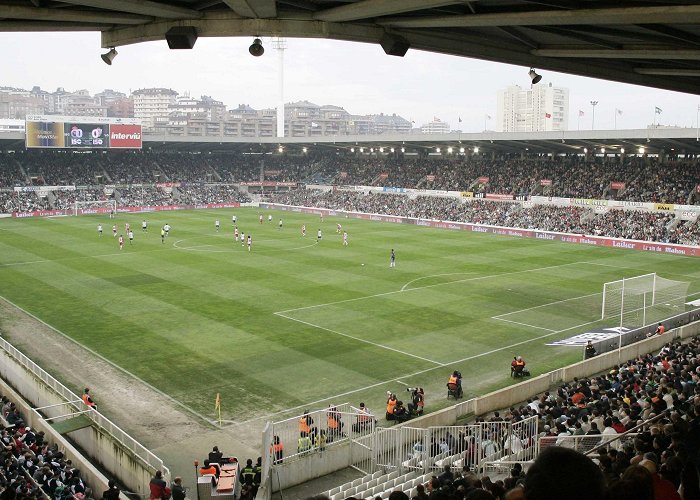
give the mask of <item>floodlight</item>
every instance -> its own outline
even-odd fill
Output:
[[[530,68],[528,74],[531,78],[532,84],[536,84],[540,82],[542,78],[543,77],[535,72],[534,68]]]
[[[447,151],[449,154],[453,153],[453,149],[452,147],[448,147]]]
[[[262,45],[262,42],[260,38],[255,38],[253,42],[250,46],[249,48],[249,52],[252,56],[257,57],[261,57],[264,53],[264,49]]]
[[[117,55],[118,54],[115,48],[113,47],[106,53],[101,55],[101,58],[107,65],[111,65],[113,60]]]
[[[459,150],[460,153],[464,153],[465,152],[465,148],[464,147],[460,147]]]
[[[474,153],[479,153],[479,147],[474,147]]]

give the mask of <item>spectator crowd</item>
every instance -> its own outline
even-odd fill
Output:
[[[118,206],[188,205],[251,201],[249,194],[235,183],[263,181],[399,187],[429,189],[471,191],[477,196],[485,192],[516,196],[538,195],[686,204],[699,202],[700,162],[693,159],[669,159],[660,164],[658,158],[632,156],[626,159],[576,156],[504,156],[497,158],[476,155],[461,157],[358,156],[334,152],[287,155],[184,152],[121,151],[30,151],[0,154],[0,213],[72,208],[75,201],[116,201]],[[519,203],[499,203],[477,198],[468,202],[456,198],[422,196],[410,197],[345,191],[329,193],[303,190],[278,191],[274,188],[266,193],[271,200],[282,203],[402,216],[604,236],[668,243],[697,244],[700,239],[700,225],[696,222],[677,221],[673,213],[611,210],[599,214],[591,208],[547,206],[524,207]],[[16,193],[14,186],[53,186],[57,185],[76,186],[74,191],[52,190]],[[614,182],[624,182],[624,187],[611,188]]]

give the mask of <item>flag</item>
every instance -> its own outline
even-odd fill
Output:
[[[584,116],[585,114],[583,110],[579,110],[578,115],[580,117]]]
[[[655,107],[655,114],[660,114],[662,113],[662,109],[658,107]]]
[[[616,111],[617,115],[622,115],[623,113],[623,111],[619,109],[614,110]]]
[[[217,393],[215,401],[215,410],[220,410],[221,406],[220,393]]]
[[[461,123],[462,121],[461,117],[458,117],[458,122]]]
[[[550,118],[553,116],[549,113],[545,113],[545,118]]]

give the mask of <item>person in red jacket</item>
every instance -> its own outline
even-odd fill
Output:
[[[150,492],[150,500],[167,500],[170,496],[168,493],[167,483],[163,480],[162,475],[162,471],[158,470],[155,475],[151,480],[149,484]]]

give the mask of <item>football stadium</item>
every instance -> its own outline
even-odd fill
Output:
[[[50,115],[28,117],[22,130],[0,131],[0,379],[3,462],[0,486],[6,498],[104,499],[391,499],[700,498],[700,165],[696,129],[401,134],[337,137],[196,138],[148,134],[137,120]],[[223,7],[245,20],[281,17],[285,7],[313,11],[318,20],[349,31],[353,21],[405,13],[391,2],[308,2],[209,2],[195,10],[207,18],[196,31],[171,28],[174,19],[185,19],[195,2],[150,2],[127,7],[116,19],[130,26],[146,15],[165,23],[154,32],[96,28],[108,46],[157,38],[190,49],[198,36],[221,36],[215,20]],[[447,27],[441,17],[464,16],[430,1],[426,9],[329,37],[379,43],[390,56],[413,47],[450,52],[411,30],[374,40],[374,27]],[[682,67],[673,83],[650,70],[629,75],[602,64],[575,72],[635,83],[688,91],[690,70]],[[34,1],[30,10],[47,22],[106,22],[111,14],[75,1],[66,10]],[[463,54],[494,59],[501,49],[478,46]],[[677,40],[672,17],[654,36]],[[625,34],[598,26],[598,35],[617,41]],[[0,1],[0,15],[27,16]],[[533,57],[546,58],[552,49],[533,49]],[[633,13],[615,13],[625,22],[635,24]],[[291,37],[312,29],[289,26]],[[528,15],[513,5],[512,19]],[[679,8],[675,16],[698,16]]]

